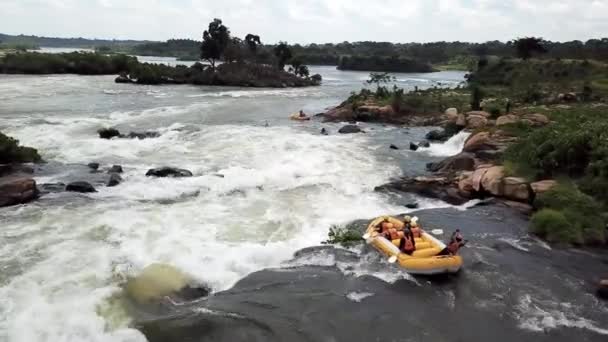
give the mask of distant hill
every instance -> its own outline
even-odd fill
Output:
[[[93,48],[103,46],[108,46],[114,48],[126,48],[148,43],[156,43],[152,41],[124,40],[111,40],[97,39],[75,38],[66,38],[44,37],[25,35],[9,35],[0,33],[0,43],[11,45],[21,45],[39,47],[81,48]]]

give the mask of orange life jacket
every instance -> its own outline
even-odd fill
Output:
[[[414,250],[413,238],[410,236],[404,236],[405,243],[404,244],[404,250],[406,251],[410,251]]]
[[[457,254],[458,251],[460,247],[460,242],[456,240],[453,240],[447,247],[450,253],[455,254],[453,255]]]
[[[415,238],[417,238],[421,237],[421,229],[418,227],[412,227],[411,230],[412,233]]]

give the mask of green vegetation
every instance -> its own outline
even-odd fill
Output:
[[[36,149],[28,147],[19,146],[19,141],[11,137],[7,136],[0,132],[0,164],[17,163],[40,162],[41,158]]]
[[[550,242],[561,242],[577,244],[602,244],[606,242],[606,223],[601,214],[602,208],[593,198],[581,192],[574,186],[561,184],[548,192],[540,195],[535,201],[535,205],[539,210],[532,218],[532,228],[534,233],[547,238]]]
[[[87,75],[117,74],[123,72],[128,72],[132,67],[138,63],[136,58],[123,55],[114,55],[110,56],[93,53],[84,53],[78,52],[58,54],[52,54],[25,52],[24,53],[8,54],[0,58],[0,73],[17,74],[54,74],[71,73]]]
[[[353,56],[351,57],[345,56],[339,59],[338,70],[378,71],[395,72],[407,72],[411,73],[416,72],[430,72],[434,71],[430,64],[422,62],[409,58],[370,56],[366,57],[358,56]]]
[[[341,245],[345,247],[350,247],[360,243],[363,239],[360,233],[354,230],[334,225],[330,227],[328,235],[328,240],[321,242],[324,244],[337,244]]]

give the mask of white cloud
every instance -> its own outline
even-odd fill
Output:
[[[465,41],[506,40],[521,36],[535,35],[554,40],[584,39],[608,36],[608,0],[375,0],[212,0],[2,0],[0,15],[0,31],[7,33],[18,33],[69,37],[74,36],[162,40],[177,37],[198,38],[209,21],[216,17],[222,18],[234,34],[241,36],[250,32],[260,34],[265,42],[284,40],[303,43],[369,40],[402,42],[417,41],[458,40]]]

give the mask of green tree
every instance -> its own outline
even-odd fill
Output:
[[[304,78],[308,77],[310,74],[308,67],[305,65],[300,65],[297,70],[296,72],[296,76],[297,75]]]
[[[258,46],[261,45],[261,41],[259,36],[257,35],[251,34],[247,34],[245,38],[245,42],[247,45],[249,50],[255,58],[257,51]]]
[[[204,31],[203,36],[203,41],[201,47],[201,59],[208,61],[214,70],[216,61],[221,58],[226,48],[230,42],[230,31],[226,26],[222,24],[222,20],[216,18],[209,25],[208,30]]]
[[[274,53],[277,58],[277,66],[280,70],[284,70],[284,68],[286,64],[292,57],[292,53],[287,43],[285,42],[279,42],[279,43],[274,49]]]
[[[224,51],[224,60],[227,62],[235,62],[242,63],[245,57],[245,53],[244,49],[243,42],[240,38],[234,37],[233,36]]]
[[[388,73],[384,72],[385,73],[375,73],[373,72],[369,74],[369,78],[366,82],[366,83],[371,84],[376,84],[377,92],[382,88],[381,84],[386,84],[395,81],[396,79]]]
[[[524,38],[521,38],[513,41],[517,56],[525,60],[531,58],[535,53],[542,54],[547,53],[548,51],[545,46],[545,42],[542,38],[532,37],[528,37]]]
[[[288,70],[288,71],[293,73],[297,75],[299,71],[301,66],[303,66],[303,64],[299,58],[292,58],[290,64],[291,62],[291,65]]]

